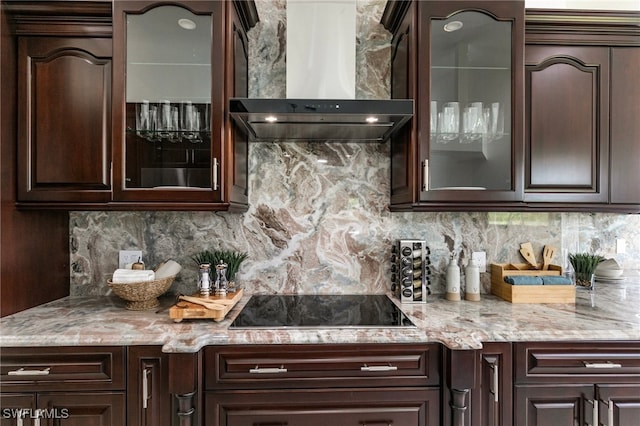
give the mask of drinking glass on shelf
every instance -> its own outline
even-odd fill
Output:
[[[193,105],[191,101],[187,101],[183,103],[183,115],[182,126],[183,134],[184,138],[188,140],[192,140],[196,138],[198,129],[196,121],[197,119],[197,108]]]
[[[150,129],[149,114],[149,101],[144,100],[140,103],[136,103],[136,132],[138,136],[147,138]]]
[[[483,105],[482,102],[473,102],[466,107],[463,113],[463,137],[461,138],[461,142],[466,143],[470,143],[481,138],[483,135],[485,128]]]
[[[180,128],[179,123],[179,113],[178,108],[179,107],[175,106],[171,108],[171,125],[169,131],[169,141],[173,143],[178,143],[181,139],[179,128]]]
[[[459,135],[459,126],[460,122],[459,107],[459,102],[447,102],[444,107],[442,114],[438,116],[440,122],[438,127],[440,130],[440,136],[443,143],[447,143],[452,140],[456,139]]]
[[[171,112],[171,106],[169,101],[163,101],[160,105],[158,129],[158,133],[159,137],[165,139],[170,137],[172,125]]]
[[[438,110],[437,101],[430,101],[430,137],[432,141],[437,140],[438,122]]]

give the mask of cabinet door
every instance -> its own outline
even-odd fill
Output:
[[[594,401],[594,385],[549,385],[547,386],[515,386],[514,423],[519,426],[571,426],[588,424],[593,425]]]
[[[512,426],[512,356],[510,343],[484,343],[482,350],[478,352],[479,367],[477,371],[476,386],[471,393],[471,411],[474,425],[489,426]]]
[[[640,79],[637,71],[640,67],[640,48],[636,47],[630,48],[618,47],[612,49],[611,88],[611,182],[610,186],[611,196],[611,203],[640,205],[640,169],[638,165],[640,161],[640,108]],[[639,205],[636,210],[640,209]]]
[[[121,426],[126,424],[125,397],[124,392],[85,393],[69,392],[67,393],[46,393],[37,395],[37,400],[41,425],[50,426]]]
[[[219,203],[222,199],[221,183],[222,145],[224,135],[225,65],[225,43],[225,2],[185,1],[169,5],[150,2],[116,1],[114,5],[114,106],[113,110],[114,200],[119,202],[194,203]]]
[[[7,393],[3,394],[0,394],[0,426],[32,426],[33,422],[31,418],[35,412],[36,406],[34,394],[12,394]]]
[[[635,385],[597,385],[597,392],[599,403],[599,408],[598,413],[599,421],[598,425],[615,426],[636,426],[640,418],[640,384]]]
[[[22,37],[19,41],[18,62],[18,88],[19,93],[18,126],[18,202],[105,202],[111,199],[110,153],[111,129],[111,40],[105,38]]]
[[[128,426],[169,426],[171,422],[171,396],[168,389],[168,355],[163,353],[160,347],[148,346],[141,347],[135,346],[129,348],[128,359],[127,410]]]
[[[522,150],[522,125],[521,111],[523,87],[522,79],[524,26],[524,2],[457,2],[419,2],[420,10],[421,40],[429,40],[429,46],[420,45],[418,63],[420,86],[419,90],[420,154],[423,178],[421,183],[420,200],[455,204],[468,203],[520,201],[522,196],[521,154]]]
[[[525,202],[608,203],[609,148],[609,47],[553,46],[532,46],[525,48],[526,84]]]
[[[225,159],[226,174],[225,188],[230,202],[236,205],[245,206],[248,202],[248,171],[249,137],[227,114],[225,126],[228,130],[225,140],[228,144]],[[249,97],[249,43],[246,32],[236,7],[229,7],[228,11],[229,17],[229,30],[227,52],[227,59],[231,66],[231,70],[228,75],[231,80],[227,85],[229,90],[228,95],[225,99],[232,97]],[[250,7],[248,2],[241,5],[238,2],[237,7]]]
[[[416,60],[418,27],[416,22],[415,9],[415,1],[406,6],[407,10],[392,10],[389,3],[385,12],[385,26],[394,32],[392,43],[391,68],[391,98],[400,99],[416,99]],[[391,163],[390,174],[390,201],[392,206],[409,205],[414,202],[418,191],[417,186],[420,182],[418,165],[417,140],[417,121],[415,117],[391,137],[390,148]],[[399,14],[403,15],[402,22],[394,29],[393,17]]]
[[[274,426],[278,425],[333,426],[355,426],[362,425],[377,426],[400,425],[431,426],[439,425],[439,389],[381,388],[383,389],[301,390],[294,393],[282,390],[266,391],[251,391],[207,392],[205,396],[205,425],[210,426]]]

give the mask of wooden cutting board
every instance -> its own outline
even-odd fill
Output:
[[[224,320],[227,314],[237,303],[243,297],[243,290],[241,289],[234,293],[229,293],[225,296],[217,296],[211,295],[206,297],[202,296],[198,293],[191,296],[204,301],[215,303],[213,310],[199,304],[183,300],[180,300],[169,309],[169,316],[175,322],[180,322],[184,319],[212,319],[218,322]]]

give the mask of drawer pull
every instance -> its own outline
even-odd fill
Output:
[[[601,363],[593,363],[583,362],[585,367],[588,368],[601,369],[605,369],[622,368],[622,365],[618,363],[607,362]]]
[[[361,422],[360,425],[363,426],[376,426],[380,425],[385,426],[392,426],[393,424],[393,422],[389,421],[375,421],[373,422]]]
[[[16,375],[20,376],[25,375],[49,375],[50,373],[50,368],[46,368],[42,370],[26,370],[23,368],[19,368],[21,369],[15,370],[10,371],[6,374],[11,375]]]
[[[289,371],[283,366],[279,367],[267,368],[262,368],[258,366],[254,368],[249,370],[249,373],[254,374],[270,374],[285,373]]]
[[[388,365],[386,366],[369,366],[365,365],[361,367],[361,371],[372,372],[397,371],[397,366]]]

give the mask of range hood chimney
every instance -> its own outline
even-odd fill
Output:
[[[288,0],[287,13],[286,99],[260,99],[232,98],[229,105],[231,117],[242,127],[246,129],[252,140],[259,141],[290,140],[306,140],[374,141],[383,142],[413,116],[413,100],[355,100],[356,10],[355,0]]]

